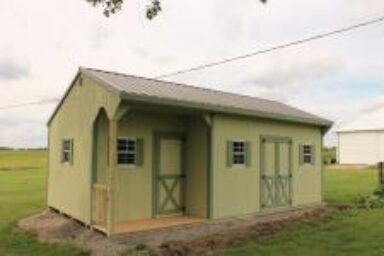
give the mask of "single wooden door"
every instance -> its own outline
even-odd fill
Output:
[[[261,204],[262,208],[282,207],[291,205],[292,200],[291,185],[292,181],[291,164],[292,166],[291,144],[291,140],[287,138],[271,137],[261,139],[261,157],[260,161],[261,165],[261,181],[260,185],[261,189]]]
[[[180,134],[161,134],[156,136],[155,149],[155,155],[156,159],[155,164],[155,189],[156,192],[155,197],[155,215],[162,215],[184,213],[185,207],[185,171],[184,167],[185,145],[185,137]]]

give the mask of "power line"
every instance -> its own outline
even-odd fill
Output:
[[[54,103],[59,101],[58,99],[54,98],[52,99],[45,99],[40,101],[32,102],[26,102],[21,104],[9,105],[5,105],[0,107],[0,110],[5,110],[17,108],[26,107],[26,106],[39,105],[50,103]]]
[[[335,30],[325,33],[316,35],[302,39],[278,45],[268,48],[229,58],[196,66],[194,67],[184,69],[161,75],[154,77],[154,79],[159,79],[187,73],[204,69],[244,59],[256,56],[291,47],[304,44],[310,42],[322,39],[344,33],[357,29],[365,27],[382,22],[384,21],[384,16],[361,23],[355,24],[354,25]]]
[[[353,25],[321,34],[316,35],[302,39],[278,45],[268,48],[233,57],[224,59],[217,61],[204,64],[189,68],[184,69],[161,75],[154,77],[156,79],[164,78],[187,73],[195,71],[221,65],[232,62],[268,53],[275,51],[292,47],[333,36],[351,31],[357,29],[380,23],[384,21],[384,15],[382,17]],[[10,105],[0,106],[0,110],[4,110],[34,105],[39,105],[49,103],[58,102],[60,99],[47,99],[36,102],[28,102],[16,105]]]

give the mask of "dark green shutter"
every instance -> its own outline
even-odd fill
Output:
[[[303,152],[304,148],[303,145],[300,144],[299,147],[299,164],[302,165],[304,164],[304,156]]]
[[[251,142],[247,141],[246,143],[245,141],[245,162],[246,166],[250,166],[251,164]]]
[[[143,164],[143,154],[144,154],[143,150],[144,146],[144,142],[143,138],[140,138],[136,139],[136,165],[138,166],[142,166]]]
[[[312,155],[311,158],[311,164],[314,165],[315,163],[315,158],[316,154],[315,145],[311,145],[312,149],[311,150]]]
[[[69,155],[70,159],[70,164],[73,164],[74,162],[74,140],[72,139],[70,139],[70,157]]]
[[[64,161],[64,140],[61,140],[61,149],[60,153],[61,157],[61,163],[65,162]]]
[[[227,167],[231,167],[233,164],[233,151],[232,153],[233,147],[233,142],[231,141],[227,141]]]

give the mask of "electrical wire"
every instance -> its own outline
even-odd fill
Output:
[[[225,59],[196,66],[194,67],[183,69],[165,74],[154,77],[154,79],[166,78],[169,77],[187,73],[225,64],[236,61],[268,53],[275,51],[284,49],[300,45],[314,41],[326,38],[361,28],[380,23],[384,21],[384,15],[382,17],[356,24],[346,27],[328,32],[312,36],[302,39],[293,41],[268,48],[264,49]]]

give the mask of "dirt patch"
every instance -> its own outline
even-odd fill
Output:
[[[44,242],[66,244],[74,244],[84,249],[90,253],[90,255],[98,256],[107,255],[120,255],[120,253],[127,249],[128,245],[119,245],[98,232],[91,230],[80,223],[76,221],[61,215],[51,210],[47,209],[41,213],[32,216],[25,219],[20,220],[18,224],[19,228],[23,231],[36,234],[40,242]]]
[[[253,225],[230,229],[226,232],[216,233],[208,236],[204,236],[190,241],[172,241],[161,244],[157,249],[157,254],[164,256],[172,256],[195,255],[209,254],[209,253],[224,247],[237,245],[247,241],[256,241],[264,236],[273,234],[278,232],[293,224],[303,221],[316,220],[324,218],[342,210],[342,209],[334,207],[317,208],[315,211],[305,212],[296,215],[288,216],[279,220],[275,220],[270,222],[258,223]]]
[[[256,216],[249,216],[241,218],[234,218],[222,220],[218,220],[186,226],[169,228],[116,236],[109,239],[103,235],[84,226],[76,221],[70,219],[50,210],[48,210],[20,221],[19,226],[22,230],[35,233],[42,242],[75,244],[90,252],[91,255],[146,255],[151,254],[169,256],[198,255],[208,253],[224,247],[234,245],[246,241],[257,241],[260,237],[278,232],[290,225],[306,220],[312,220],[321,219],[342,210],[341,208],[335,207],[323,207],[315,208],[278,213],[272,215]]]

